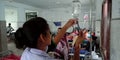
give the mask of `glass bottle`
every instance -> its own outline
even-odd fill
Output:
[[[79,0],[74,0],[73,3],[72,7],[73,5],[73,9],[72,14],[73,18],[77,18],[78,20],[80,12],[81,4]],[[79,31],[80,29],[80,27],[78,21],[75,22],[77,23],[73,26],[74,30],[75,30]]]
[[[72,14],[73,18],[78,18],[79,17],[81,5],[79,0],[74,0],[73,3],[72,7],[73,5],[73,9]]]

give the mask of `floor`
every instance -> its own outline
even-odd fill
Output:
[[[8,45],[8,50],[14,51],[13,52],[14,54],[20,56],[21,56],[21,55],[23,51],[24,50],[17,49],[15,46],[14,42],[9,42]]]

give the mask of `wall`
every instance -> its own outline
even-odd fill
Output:
[[[112,18],[119,18],[120,16],[120,1],[118,0],[113,0],[112,3]],[[96,20],[100,20],[101,18],[102,6],[102,4],[103,0],[97,0],[96,3]]]
[[[100,20],[101,18],[102,6],[102,4],[103,0],[96,0],[96,20]]]
[[[112,3],[112,18],[120,18],[120,0],[113,0]]]
[[[26,20],[25,16],[25,12],[26,10],[37,11],[38,12],[38,16],[41,16],[47,19],[50,24],[50,27],[53,28],[56,28],[54,24],[53,25],[53,21],[62,21],[62,27],[66,22],[66,20],[67,22],[69,18],[72,18],[72,7],[64,8],[60,8],[48,9],[44,10],[46,9],[42,9],[38,8],[23,4],[14,2],[5,1],[4,3],[3,1],[5,8],[9,7],[18,9],[17,10],[17,13],[18,17],[16,18],[18,18],[16,22],[15,20],[13,24],[17,23],[17,26],[15,28],[16,30],[18,26],[19,27],[23,25],[23,24]],[[89,8],[91,7],[87,6],[89,7],[84,7],[83,5],[82,10],[79,17],[80,18],[79,22],[80,20],[80,24],[82,28],[84,24],[83,19],[84,14],[87,14],[85,13],[89,14]],[[88,29],[88,23],[85,24]],[[57,31],[54,29],[54,30],[52,29],[52,31]],[[69,30],[71,30],[70,28]]]
[[[119,41],[120,37],[120,28],[119,23],[120,25],[120,19],[118,20],[114,20],[110,23],[112,24],[111,27],[111,44],[110,42],[111,46],[110,44],[111,48],[110,46],[111,52],[110,50],[111,54],[111,60],[119,60],[120,58],[120,47],[119,49],[120,43],[120,39]]]
[[[5,10],[5,15],[6,25],[7,27],[10,22],[11,24],[11,25],[14,29],[15,32],[18,27],[17,24],[18,17],[17,14],[18,16],[17,12],[17,8],[11,7],[6,7]]]
[[[6,34],[7,36],[6,32],[6,28],[5,25],[6,27],[6,22],[4,21],[0,21],[0,52],[7,51],[7,38]]]
[[[119,49],[120,43],[119,39],[120,35],[120,32],[119,34],[120,30],[120,25],[119,27],[120,21],[120,0],[112,0],[112,15],[111,28],[111,39],[110,48],[110,52],[111,56],[110,54],[110,60],[119,60],[120,59],[119,55],[120,57],[120,52],[119,54],[120,48]],[[98,21],[96,21],[96,31],[97,35],[101,35],[97,33],[100,29],[101,24],[100,26],[101,22],[100,23],[101,18],[101,10],[102,4],[102,0],[97,0],[96,5],[96,20],[100,20]]]
[[[4,21],[5,19],[4,7],[4,5],[1,1],[0,4],[0,21]]]
[[[116,0],[112,1],[112,19],[120,18],[120,1],[119,0]],[[101,21],[101,14],[102,10],[101,12],[102,8],[102,4],[103,0],[97,0],[96,3],[96,20]],[[99,24],[101,24],[101,22],[96,22],[96,33],[99,29],[100,31],[100,27]],[[100,34],[99,33],[99,35],[100,35]]]
[[[113,18],[115,19],[111,21],[111,40],[110,47],[111,45],[110,49],[111,55],[111,60],[120,60],[120,47],[119,49],[120,43],[120,39],[119,41],[120,37],[120,25],[119,27],[120,23],[120,0],[113,0],[112,3],[113,1],[112,5],[113,3],[112,8],[112,18]]]
[[[47,19],[49,23],[51,28],[54,28],[50,30],[53,31],[57,31],[57,27],[52,23],[55,21],[61,21],[62,23],[62,27],[70,18],[74,18],[72,16],[72,7],[67,7],[69,8],[57,8],[46,10],[48,11],[43,11],[42,13],[42,17],[46,18]],[[83,28],[83,27],[86,28],[84,27],[88,28],[89,26],[88,27],[88,22],[84,22],[84,19],[83,18],[86,13],[89,14],[89,8],[85,7],[87,8],[83,8],[80,13],[79,20],[80,27]],[[72,29],[71,27],[68,31],[70,31],[68,32],[72,31]],[[83,26],[84,24],[85,26],[86,27]]]
[[[38,16],[41,16],[41,12],[45,9],[42,9],[35,7],[23,4],[14,2],[4,1],[2,2],[4,6],[4,8],[12,8],[16,9],[17,15],[17,21],[15,18],[15,21],[11,20],[9,20],[13,22],[13,24],[17,23],[17,26],[15,28],[16,30],[19,26],[20,28],[26,20],[25,13],[26,10],[34,11],[38,12]]]
[[[71,12],[69,10],[68,12],[66,8],[66,10],[63,8],[60,8],[56,9],[50,9],[46,11],[43,11],[42,13],[42,17],[43,17],[48,20],[50,27],[54,29],[51,29],[51,31],[55,31],[53,32],[57,31],[57,27],[52,23],[56,21],[61,21],[62,23],[62,27],[64,24],[65,22],[66,24],[66,20],[67,22],[69,18],[72,18]]]
[[[4,13],[4,5],[1,1],[0,4],[0,52],[6,51],[7,49],[7,44],[6,31],[5,25],[6,25]]]

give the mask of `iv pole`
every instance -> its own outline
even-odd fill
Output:
[[[110,60],[110,37],[111,33],[110,35],[111,24],[112,12],[112,0],[104,0],[103,4],[102,5],[102,14],[101,27],[101,45],[102,49],[101,47],[103,55],[104,56],[103,59],[106,60]]]
[[[89,14],[90,17],[88,22],[89,24],[90,35],[91,34],[92,28],[92,1],[90,1],[90,16]],[[92,59],[92,36],[90,36],[90,55],[91,53],[90,59]]]

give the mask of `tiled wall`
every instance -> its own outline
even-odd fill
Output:
[[[4,21],[0,21],[0,52],[7,50],[7,42],[6,29],[6,22]]]
[[[111,60],[120,60],[120,20],[112,20],[111,23],[111,46],[110,44],[111,48],[110,46],[111,52],[110,50],[111,54]]]

